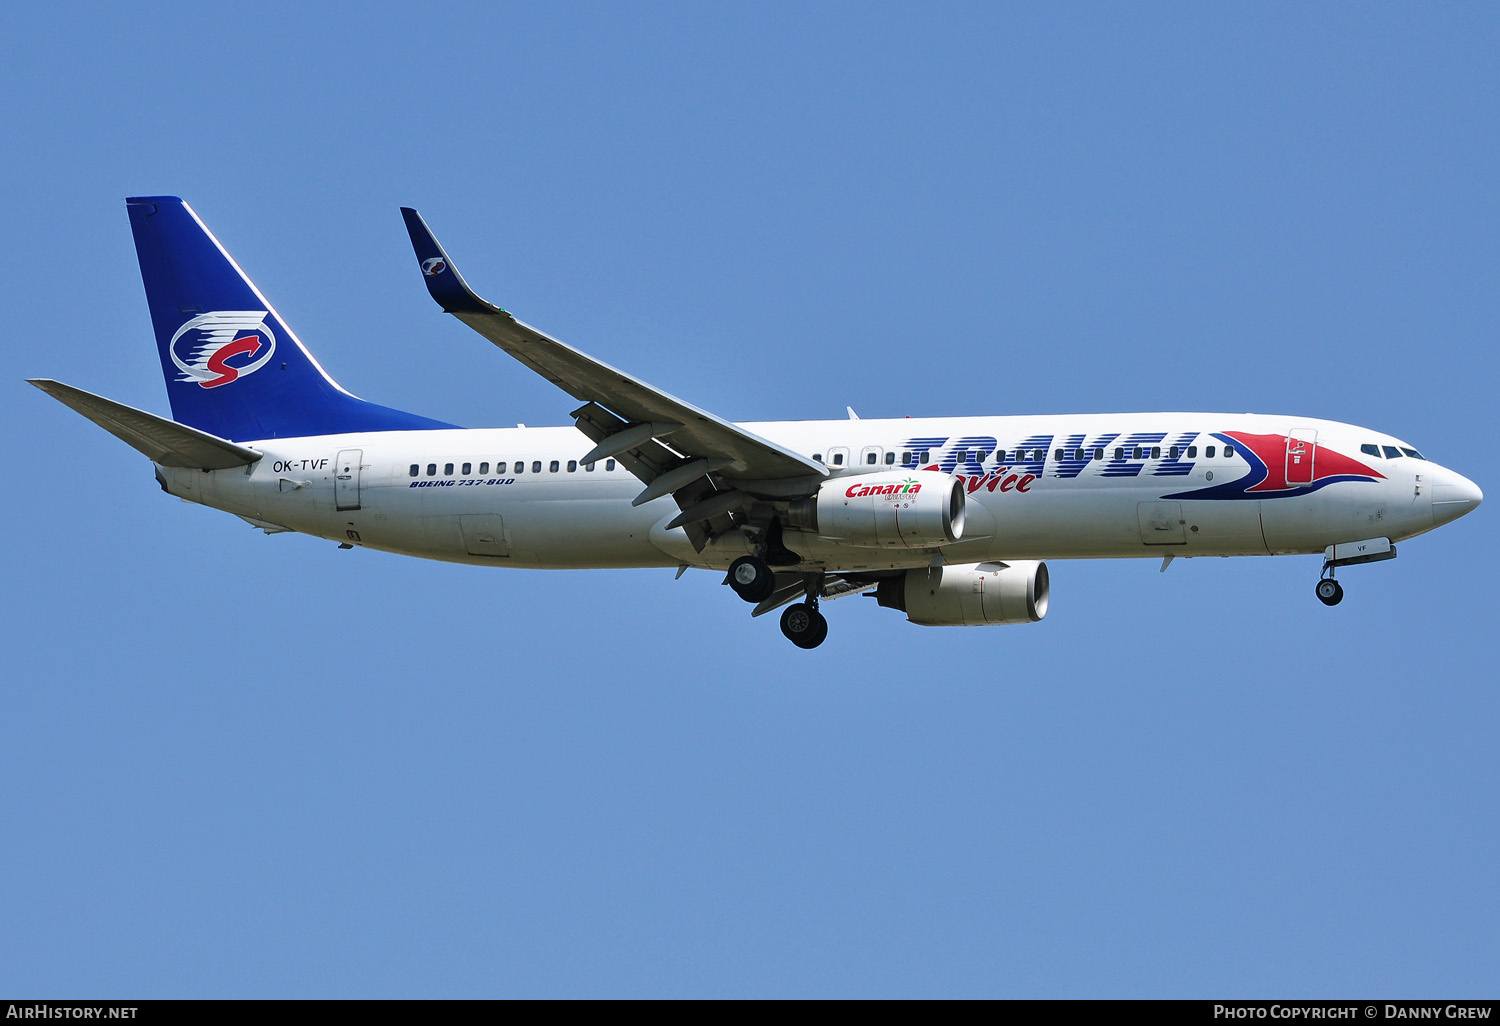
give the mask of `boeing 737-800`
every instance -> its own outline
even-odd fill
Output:
[[[1397,543],[1447,523],[1481,504],[1480,488],[1397,438],[1352,425],[1299,417],[1202,413],[1110,414],[859,420],[730,423],[531,328],[474,294],[417,212],[402,209],[424,283],[440,307],[578,400],[571,427],[467,429],[360,400],[334,382],[188,205],[174,196],[126,200],[173,416],[170,421],[47,378],[32,383],[150,457],[164,491],[236,515],[269,533],[295,531],[357,547],[479,565],[553,568],[690,567],[716,570],[757,615],[782,607],[781,629],[798,647],[815,648],[828,633],[819,601],[864,592],[923,626],[1035,623],[1047,613],[1051,558],[1175,557],[1323,553],[1317,597],[1331,607],[1343,598],[1336,568],[1394,558]]]

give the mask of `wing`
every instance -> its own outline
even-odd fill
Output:
[[[700,550],[706,536],[732,527],[732,516],[759,496],[782,498],[810,494],[829,471],[820,463],[760,437],[585,354],[522,323],[506,311],[480,298],[467,284],[419,214],[411,208],[401,209],[427,288],[440,306],[515,358],[585,404],[572,414],[579,429],[597,445],[582,459],[584,463],[615,456],[647,485],[635,503],[639,504],[671,493],[683,511],[673,524],[684,527]]]

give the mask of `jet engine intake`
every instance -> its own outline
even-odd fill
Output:
[[[965,519],[965,492],[961,483],[951,475],[930,471],[909,471],[834,478],[823,482],[814,496],[791,503],[786,526],[815,532],[822,537],[860,546],[899,548],[926,548],[954,543],[961,538]]]
[[[909,570],[902,576],[883,580],[876,591],[879,605],[906,612],[910,622],[922,625],[993,625],[1038,622],[1046,615],[1049,599],[1049,575],[1045,563],[1040,561],[995,561],[978,564],[956,565]]]

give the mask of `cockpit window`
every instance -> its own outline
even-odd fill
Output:
[[[1401,450],[1406,456],[1420,460],[1426,460],[1417,450],[1405,447],[1401,447]]]
[[[1394,446],[1387,445],[1383,447],[1383,452],[1385,457],[1391,459],[1399,458],[1401,454],[1399,449]]]
[[[1371,443],[1361,444],[1360,449],[1363,454],[1376,457],[1380,457],[1381,453],[1378,445]]]

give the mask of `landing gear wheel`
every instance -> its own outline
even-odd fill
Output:
[[[1326,578],[1319,581],[1316,587],[1317,598],[1328,606],[1336,605],[1342,600],[1344,593],[1342,587],[1335,579]]]
[[[811,649],[820,645],[827,638],[828,626],[826,619],[817,609],[806,603],[797,603],[787,607],[781,617],[780,624],[783,634],[797,646],[804,649]]]
[[[747,602],[758,603],[769,597],[774,590],[775,584],[774,574],[766,562],[756,556],[743,556],[733,561],[728,570],[728,582],[737,594]]]

